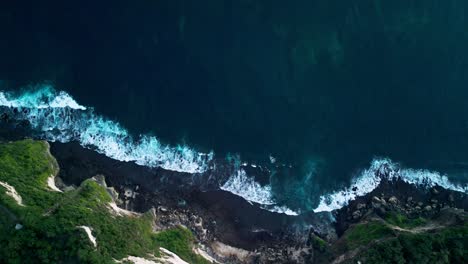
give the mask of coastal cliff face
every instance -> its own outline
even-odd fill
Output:
[[[0,263],[120,263],[124,262],[147,263],[210,263],[192,250],[194,239],[192,233],[182,226],[156,231],[154,225],[155,214],[154,209],[141,214],[121,209],[115,204],[112,189],[107,188],[102,178],[97,177],[84,180],[79,186],[60,189],[55,185],[55,177],[58,172],[58,167],[54,158],[50,155],[47,142],[25,140],[9,143],[0,143]]]
[[[155,187],[161,181],[156,177],[145,184],[146,176],[164,173],[151,171],[131,163],[118,162],[72,144],[53,144],[50,155],[48,143],[40,141],[25,140],[0,144],[0,263],[117,263],[294,263],[401,263],[465,263],[468,259],[468,230],[466,210],[468,206],[466,194],[435,187],[427,191],[397,180],[381,183],[376,190],[363,197],[359,197],[347,206],[331,213],[312,213],[295,217],[268,212],[227,193],[219,192],[202,192],[184,187],[169,189]]]

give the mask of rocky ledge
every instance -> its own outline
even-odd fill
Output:
[[[213,261],[223,263],[355,263],[359,260],[363,263],[430,263],[438,261],[442,263],[465,262],[468,257],[467,246],[468,240],[467,216],[465,211],[468,207],[468,196],[464,193],[447,190],[437,186],[428,189],[409,184],[397,178],[390,181],[384,181],[371,193],[351,201],[349,205],[333,212],[311,213],[294,216],[273,213],[263,210],[239,197],[223,191],[209,190],[202,191],[183,180],[194,176],[156,169],[150,169],[130,163],[116,161],[72,143],[66,144],[54,143],[51,150],[60,165],[59,186],[77,185],[84,180],[101,174],[113,190],[118,206],[126,210],[143,213],[151,210],[155,212],[154,226],[158,231],[179,226],[186,226],[194,233],[198,246],[193,250],[201,252]]]

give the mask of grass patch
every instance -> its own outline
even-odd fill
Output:
[[[182,228],[164,231],[157,234],[152,231],[153,216],[147,213],[139,217],[118,216],[111,214],[108,207],[111,197],[103,187],[93,180],[86,180],[75,190],[63,193],[53,192],[47,188],[47,179],[57,171],[56,160],[48,153],[48,145],[44,142],[29,140],[24,140],[16,142],[0,144],[0,180],[9,183],[22,196],[25,206],[20,206],[10,197],[5,194],[5,189],[0,187],[0,263],[114,263],[112,259],[120,259],[130,256],[147,257],[148,253],[159,257],[159,246],[165,247],[178,255],[183,259],[191,263],[209,263],[191,251],[194,240],[193,236],[189,230]],[[89,226],[97,241],[97,248],[91,244],[86,234],[77,226]],[[24,228],[17,230],[13,227],[19,222]]]
[[[194,239],[193,234],[187,229],[183,227],[179,227],[171,230],[167,230],[156,235],[156,240],[158,245],[171,251],[176,253],[182,258],[193,264],[200,264],[211,263],[199,255],[193,253],[191,245],[193,245]]]
[[[385,225],[379,222],[369,222],[367,223],[359,224],[352,227],[345,233],[345,236],[348,248],[353,249],[358,247],[362,245],[366,245],[370,242],[382,238],[387,237],[393,234],[392,230]]]
[[[327,244],[324,240],[319,237],[315,235],[313,235],[312,240],[312,247],[317,250],[321,252],[324,252],[326,249],[327,248]]]
[[[362,263],[448,263],[468,263],[468,229],[465,225],[461,227],[453,227],[445,229],[436,233],[423,233],[419,234],[403,233],[396,238],[391,239],[375,245],[371,247],[361,254],[357,259],[363,260]]]
[[[390,224],[403,228],[412,228],[424,225],[427,221],[424,218],[420,217],[413,219],[411,219],[401,214],[397,213],[388,213],[385,218],[386,221]]]

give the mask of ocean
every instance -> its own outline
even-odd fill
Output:
[[[192,173],[203,173],[212,169],[222,160],[233,165],[232,175],[218,187],[274,210],[288,213],[336,209],[354,197],[376,187],[375,172],[384,164],[398,171],[410,182],[436,184],[466,192],[468,188],[468,48],[468,4],[462,1],[299,0],[291,1],[213,0],[195,1],[143,0],[139,1],[104,1],[74,4],[62,1],[10,1],[0,4],[0,91],[0,105],[4,110],[14,108],[28,110],[10,113],[15,118],[28,120],[42,138],[64,142],[76,141],[110,157],[147,166]]]

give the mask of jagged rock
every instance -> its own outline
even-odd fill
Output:
[[[356,220],[362,217],[362,213],[360,211],[357,211],[353,212],[352,216],[354,220]]]
[[[131,198],[133,199],[135,198],[137,193],[132,190],[128,188],[125,188],[124,192],[124,196],[127,198]]]
[[[379,203],[372,202],[372,206],[374,209],[378,209],[381,208],[381,204]]]
[[[378,212],[382,215],[386,214],[386,209],[382,207],[381,206],[378,210]]]
[[[99,175],[95,175],[93,178],[98,184],[105,188],[107,188],[107,186],[104,175],[98,174]]]
[[[450,202],[454,202],[455,198],[454,200],[454,197],[452,193],[450,195],[449,193],[448,200]]]
[[[398,204],[398,199],[394,196],[393,196],[389,198],[388,201],[390,203],[394,204],[394,205]]]
[[[358,210],[364,209],[366,206],[366,205],[362,203],[358,203],[356,207]]]
[[[116,201],[117,204],[121,203],[121,201],[119,201],[119,194],[113,187],[109,187],[105,189],[107,190],[107,191],[114,201]],[[120,202],[117,202],[118,201]]]
[[[424,209],[427,213],[428,212],[432,211],[432,207],[428,205],[424,207]]]

